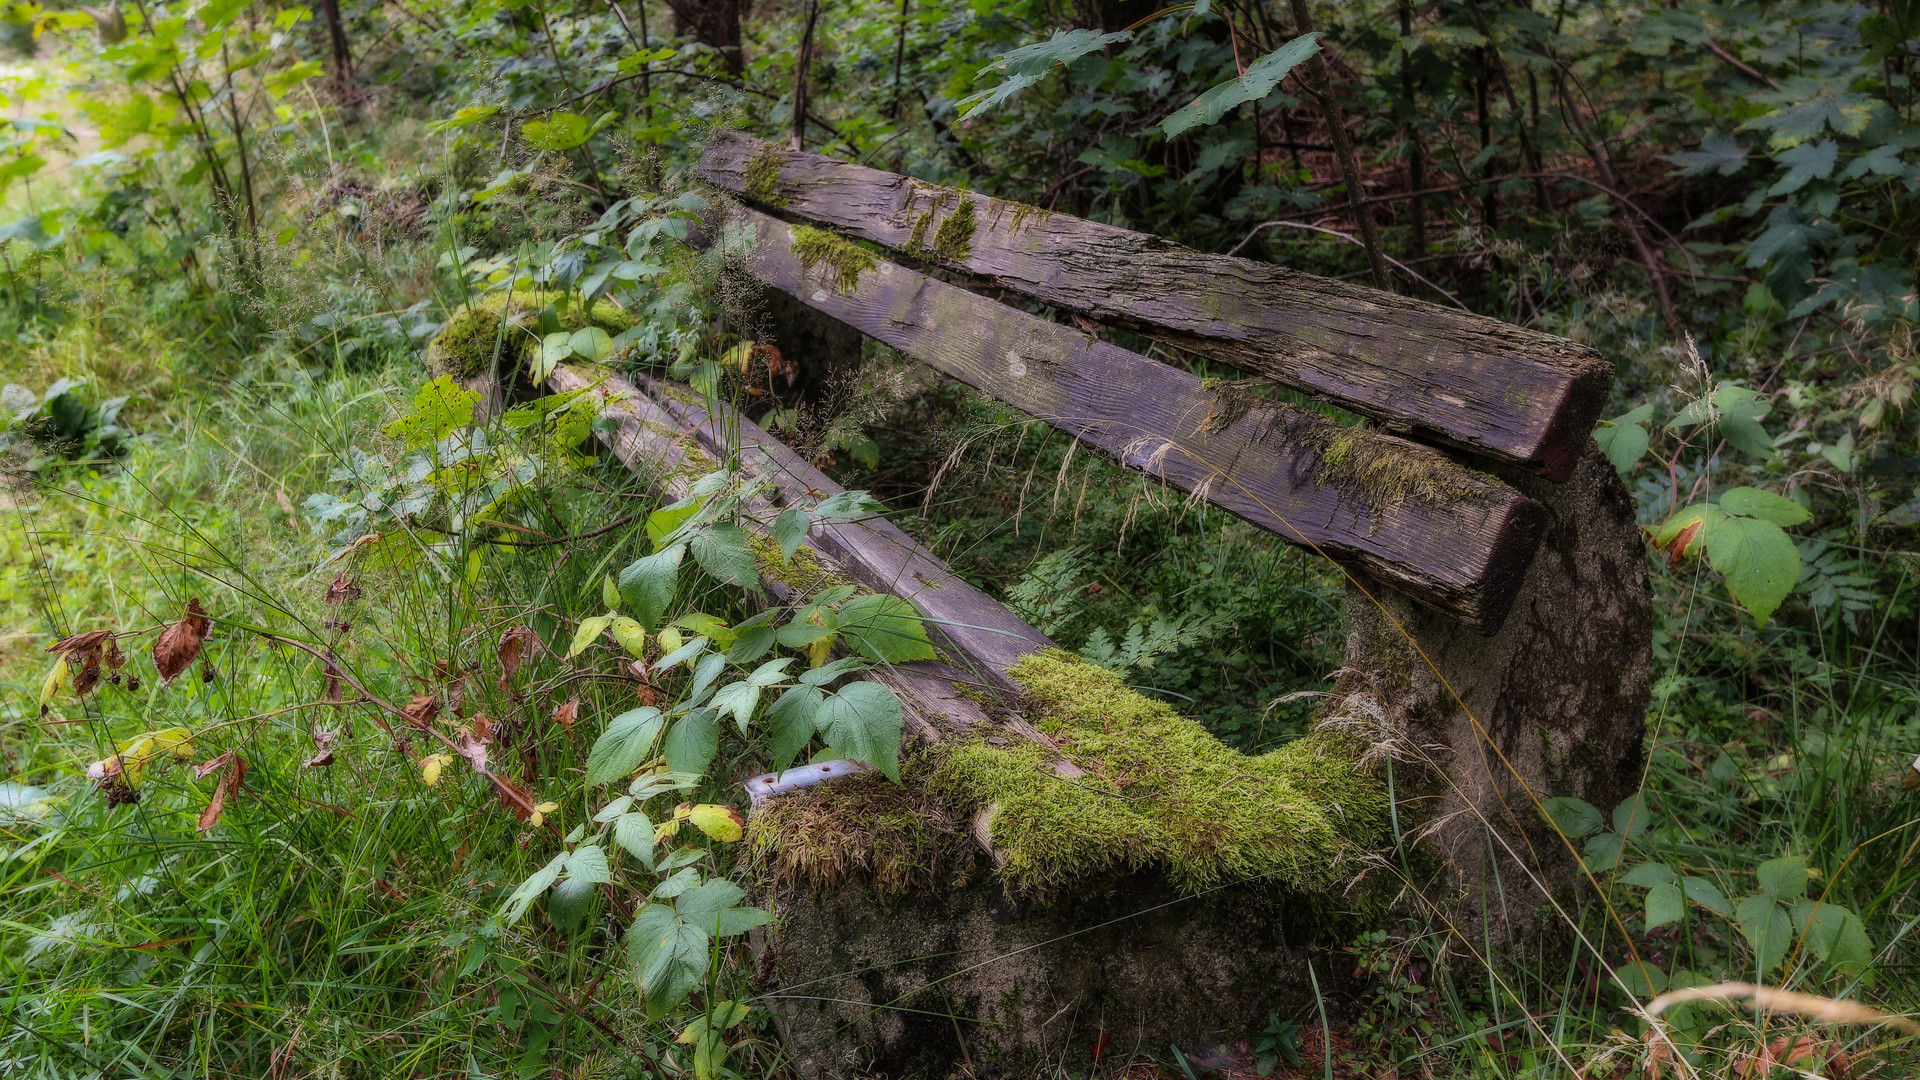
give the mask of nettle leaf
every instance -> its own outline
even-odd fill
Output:
[[[1133,40],[1130,30],[1104,34],[1091,28],[1055,32],[1049,40],[1020,47],[992,59],[975,74],[975,81],[990,74],[1004,74],[1007,79],[989,90],[974,94],[960,101],[957,106],[961,119],[968,120],[1011,99],[1014,95],[1038,82],[1057,65],[1064,65],[1110,45]]]
[[[1798,582],[1802,565],[1798,547],[1777,525],[1760,519],[1722,514],[1708,519],[1705,529],[1706,548],[1711,566],[1724,577],[1730,594],[1754,616],[1757,624],[1764,624]]]
[[[1593,434],[1600,448],[1619,473],[1625,476],[1645,453],[1649,445],[1649,434],[1646,425],[1653,412],[1653,405],[1648,403],[1612,420],[1603,421]]]
[[[773,536],[780,549],[783,560],[790,561],[807,537],[810,526],[810,517],[805,510],[795,507],[786,510],[776,519],[773,529]]]
[[[1723,176],[1735,175],[1746,163],[1749,151],[1730,136],[1715,132],[1705,135],[1699,151],[1685,151],[1665,156],[1666,160],[1681,166],[1681,176],[1697,176],[1716,171]]]
[[[928,639],[923,620],[910,602],[888,594],[870,594],[847,601],[838,613],[838,633],[856,652],[883,663],[894,664],[934,658],[935,653]]]
[[[654,756],[653,746],[664,724],[664,716],[658,708],[640,707],[617,716],[602,733],[591,748],[587,768],[586,783],[590,786],[607,783],[627,777]]]
[[[618,581],[619,593],[643,628],[655,627],[672,601],[676,590],[678,568],[687,549],[683,544],[674,546],[636,560],[621,571]]]
[[[768,753],[772,768],[777,771],[784,770],[806,746],[817,729],[817,714],[826,694],[816,687],[802,684],[789,689],[769,707],[764,717],[768,732]]]
[[[825,694],[816,713],[816,726],[828,744],[849,759],[872,765],[893,780],[898,781],[898,757],[904,721],[900,701],[889,688],[870,681],[859,681]]]
[[[1736,487],[1724,492],[1719,499],[1719,507],[1728,514],[1756,518],[1784,528],[1804,523],[1812,518],[1811,512],[1789,499],[1765,490],[1749,487]]]
[[[1562,834],[1571,839],[1578,839],[1600,830],[1604,825],[1604,817],[1598,809],[1583,800],[1571,797],[1556,797],[1543,800],[1542,809],[1546,817]]]
[[[1162,121],[1160,127],[1168,138],[1176,137],[1196,127],[1214,124],[1239,105],[1264,99],[1295,67],[1318,53],[1318,32],[1301,35],[1248,65],[1243,75],[1211,88],[1194,101]]]
[[[1757,973],[1763,976],[1783,959],[1791,947],[1794,935],[1792,924],[1787,911],[1766,894],[1756,894],[1741,900],[1736,909],[1735,920],[1755,954]]]
[[[676,721],[669,730],[662,748],[669,770],[702,775],[707,772],[717,752],[719,738],[718,715],[713,709],[698,708]]]
[[[1815,179],[1825,179],[1831,175],[1838,157],[1838,145],[1828,139],[1812,143],[1802,143],[1773,156],[1776,161],[1787,168],[1787,172],[1769,190],[1768,195],[1785,195],[1799,190]]]
[[[728,522],[717,522],[698,533],[691,539],[691,550],[697,562],[709,575],[726,584],[750,588],[759,584],[758,566],[744,530]]]

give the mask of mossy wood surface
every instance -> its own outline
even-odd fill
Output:
[[[464,381],[481,378],[499,370],[510,381],[528,357],[538,352],[543,338],[532,317],[548,304],[568,298],[563,293],[543,291],[487,292],[478,303],[454,313],[428,343],[428,361],[432,370]],[[582,309],[576,299],[557,314],[560,328],[569,332],[596,326],[614,335],[632,326],[634,315],[606,301],[597,302],[590,313]]]
[[[1358,564],[1411,595],[1478,629],[1497,630],[1538,541],[1545,513],[1537,503],[1420,445],[1343,426],[1304,410],[1275,406],[1239,392],[1207,390],[1200,378],[889,262],[877,261],[849,286],[841,272],[794,248],[796,235],[804,248],[809,234],[759,212],[742,208],[728,229],[744,229],[750,267],[761,279],[851,326],[1062,430],[1124,463],[1207,499],[1282,538]]]
[[[1227,361],[1412,432],[1565,480],[1607,400],[1613,369],[1597,352],[1571,341],[1434,304],[1250,260],[1193,251],[1154,236],[929,185],[907,177],[768,145],[736,133],[721,132],[710,143],[697,172],[702,179],[775,210],[824,224],[910,255],[986,277],[1000,286]]]

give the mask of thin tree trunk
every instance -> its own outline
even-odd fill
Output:
[[[805,130],[809,105],[808,96],[808,77],[815,30],[819,8],[818,0],[810,4],[800,43],[795,71],[793,115],[791,145],[794,150],[805,150]]]
[[[1473,84],[1481,158],[1481,173],[1483,181],[1490,181],[1495,171],[1494,156],[1490,151],[1492,140],[1488,85],[1490,78],[1490,65],[1487,58],[1487,49],[1483,46],[1479,51],[1480,64],[1473,78]],[[1482,199],[1483,222],[1490,231],[1498,228],[1498,202],[1496,189],[1488,182],[1483,188]]]
[[[1332,73],[1323,53],[1317,52],[1309,62],[1309,67],[1318,86],[1315,91],[1327,116],[1330,137],[1357,220],[1360,237],[1367,254],[1371,275],[1376,287],[1389,291],[1393,289],[1380,239],[1364,189],[1357,154],[1344,125],[1344,114],[1336,99]],[[1305,0],[1290,0],[1297,33],[1312,33],[1313,25]]]
[[[338,0],[320,0],[319,4],[329,37],[332,60],[332,79],[338,92],[344,95],[351,85],[353,79],[352,64],[349,40]]]
[[[897,121],[901,102],[901,89],[910,0],[901,0],[892,85],[888,111],[889,118]]]
[[[735,76],[742,74],[744,63],[741,48],[741,5],[738,0],[666,0],[674,15],[675,33],[691,36],[719,52],[729,73]]]
[[[1410,52],[1403,52],[1400,73],[1404,112],[1403,136],[1409,144],[1409,189],[1415,192],[1423,190],[1425,185],[1424,146],[1420,139],[1417,124],[1417,101],[1415,81],[1411,66]],[[1409,210],[1410,235],[1408,249],[1410,259],[1424,256],[1426,249],[1426,218],[1424,197],[1414,195]],[[1399,0],[1397,7],[1402,39],[1409,39],[1412,33],[1413,0]]]

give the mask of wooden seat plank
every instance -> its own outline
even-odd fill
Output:
[[[787,150],[724,131],[713,138],[698,168],[699,177],[767,209],[822,223],[927,262],[975,274],[1054,306],[1098,319],[1255,372],[1378,420],[1394,429],[1520,465],[1558,481],[1567,479],[1605,405],[1613,377],[1612,366],[1594,350],[1565,339],[1394,294],[1250,260],[1194,251],[1154,236],[951,189],[808,153]]]
[[[1207,388],[1198,377],[878,258],[851,279],[841,269],[794,251],[795,227],[752,209],[739,208],[720,242],[743,252],[753,273],[808,305],[1085,442],[1124,463],[1204,498],[1280,537],[1358,565],[1422,601],[1490,634],[1501,624],[1541,537],[1545,510],[1497,481],[1457,466],[1430,448],[1342,426],[1305,410],[1276,406],[1247,394]],[[1362,452],[1383,452],[1407,478],[1431,481],[1420,494],[1340,482],[1339,461]]]

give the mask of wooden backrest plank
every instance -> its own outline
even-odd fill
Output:
[[[1283,538],[1348,561],[1469,624],[1492,633],[1501,624],[1542,534],[1544,509],[1499,482],[1460,467],[1429,448],[1338,425],[1308,411],[1275,406],[1244,393],[1210,390],[1190,374],[884,260],[856,257],[857,274],[796,244],[795,226],[743,207],[730,218],[721,242],[744,253],[752,273],[809,305],[1142,471],[1198,495]]]
[[[699,177],[767,209],[822,223],[929,263],[966,271],[1054,306],[1105,321],[1253,371],[1406,431],[1565,480],[1604,408],[1613,377],[1611,365],[1595,351],[1567,340],[1390,293],[1254,261],[1193,251],[1157,237],[963,192],[725,132],[713,137],[698,169]]]

